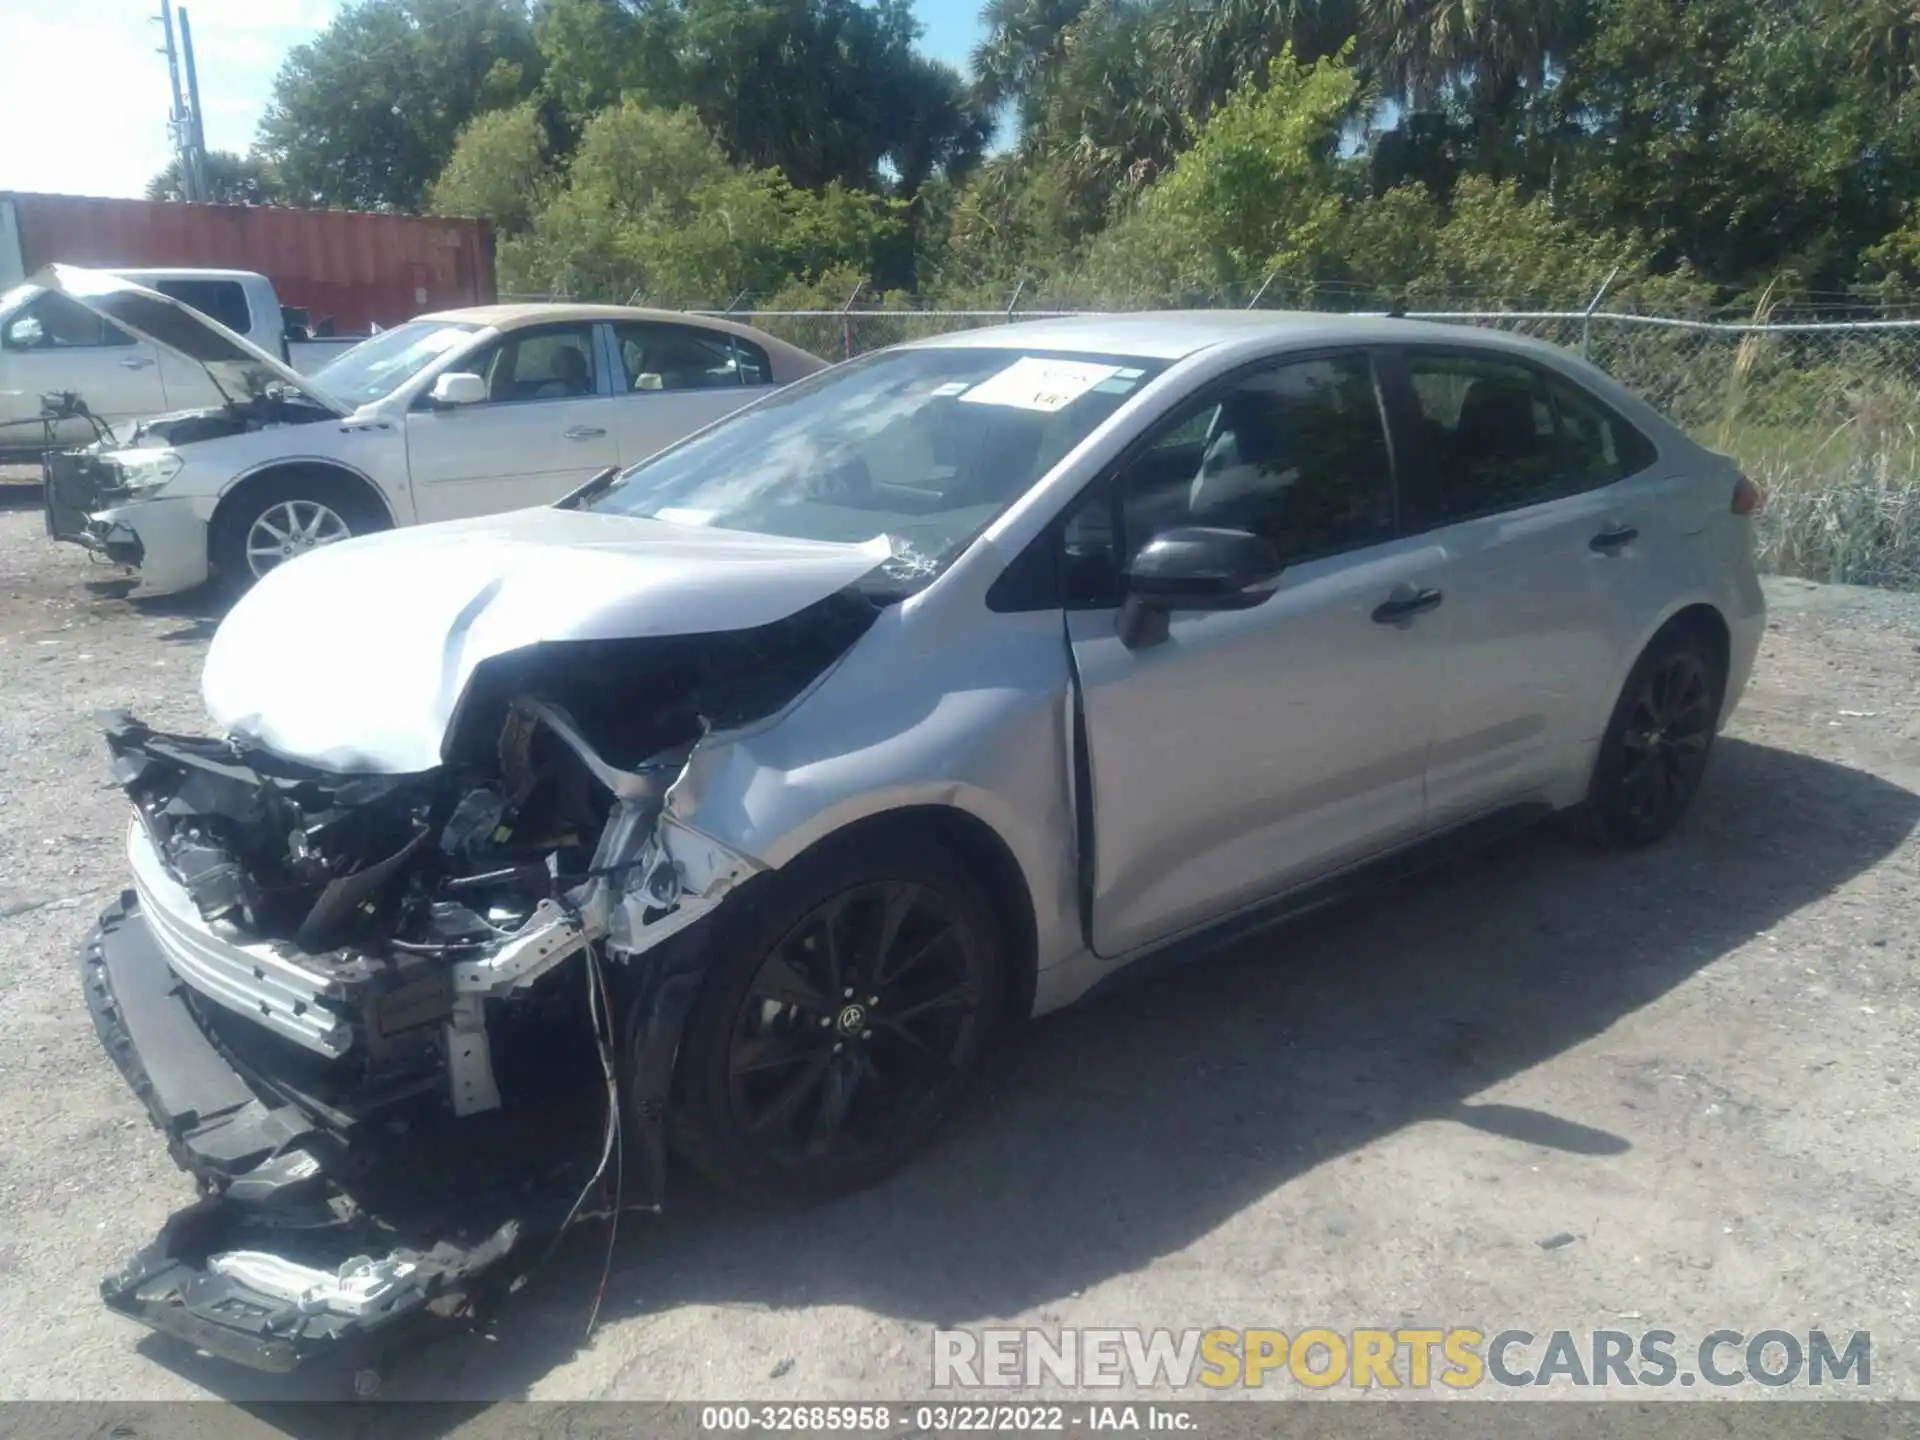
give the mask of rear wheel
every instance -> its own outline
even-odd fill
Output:
[[[293,472],[256,482],[223,505],[210,540],[212,563],[221,581],[235,591],[244,590],[275,568],[304,554],[351,537],[389,528],[391,522],[385,511],[357,482],[322,472]]]
[[[1626,682],[1601,743],[1586,808],[1590,828],[1606,843],[1625,847],[1649,844],[1669,834],[1689,808],[1703,776],[1718,725],[1724,690],[1724,668],[1715,645],[1697,630],[1684,629],[1661,634],[1645,651]]]
[[[901,1162],[930,1136],[973,1081],[1004,992],[1003,949],[988,899],[959,862],[932,842],[821,851],[766,879],[762,893],[713,938],[713,967],[690,1013],[680,1067],[675,1139],[681,1152],[710,1178],[728,1189],[817,1197],[862,1189]]]

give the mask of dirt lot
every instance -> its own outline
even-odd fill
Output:
[[[463,1398],[886,1398],[927,1392],[931,1326],[1003,1322],[1075,1326],[1397,1326],[1674,1329],[1689,1343],[1714,1328],[1873,1331],[1873,1394],[1919,1397],[1920,989],[1914,977],[1920,897],[1913,832],[1920,808],[1920,599],[1782,584],[1757,678],[1683,835],[1651,853],[1604,858],[1544,833],[1033,1027],[937,1149],[880,1190],[827,1208],[771,1214],[684,1190],[675,1214],[623,1225],[599,1332],[581,1344],[605,1234],[587,1230],[520,1296],[491,1337],[450,1338],[388,1367],[385,1395]],[[280,1382],[197,1360],[103,1311],[93,1283],[191,1195],[88,1027],[75,980],[75,947],[121,880],[123,809],[87,717],[113,705],[180,727],[198,722],[197,669],[213,620],[190,604],[143,609],[88,589],[85,557],[45,542],[35,513],[0,513],[0,1267],[0,1397],[146,1398],[293,1394],[306,1382]]]

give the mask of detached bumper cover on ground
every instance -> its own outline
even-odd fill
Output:
[[[209,1036],[151,938],[131,891],[105,913],[82,953],[86,1000],[102,1042],[165,1136],[175,1160],[194,1175],[206,1197],[171,1217],[154,1241],[100,1286],[109,1307],[208,1352],[257,1368],[279,1371],[396,1327],[430,1310],[450,1314],[472,1301],[472,1284],[513,1252],[526,1224],[555,1223],[525,1190],[508,1185],[466,1194],[455,1219],[423,1194],[406,1196],[393,1217],[368,1209],[368,1198],[329,1172],[349,1157],[295,1108],[238,1069]],[[383,1191],[378,1165],[356,1156],[346,1168],[376,1197]]]

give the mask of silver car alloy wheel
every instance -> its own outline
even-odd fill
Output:
[[[266,509],[252,524],[246,537],[246,555],[251,572],[257,578],[288,560],[312,550],[351,537],[351,531],[345,520],[334,510],[318,501],[296,499],[277,502]]]

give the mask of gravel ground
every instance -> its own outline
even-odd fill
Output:
[[[491,1336],[450,1338],[391,1362],[383,1394],[402,1398],[877,1398],[925,1394],[935,1324],[1333,1327],[1464,1324],[1494,1329],[1672,1328],[1689,1344],[1713,1328],[1872,1331],[1874,1396],[1920,1397],[1920,1318],[1915,1317],[1920,989],[1915,977],[1920,760],[1920,598],[1782,582],[1757,676],[1684,833],[1652,853],[1600,857],[1546,831],[1032,1027],[961,1122],[926,1157],[877,1191],[828,1207],[776,1214],[689,1192],[670,1216],[623,1225],[598,1332],[581,1341],[602,1258],[602,1231],[576,1241],[512,1304]],[[197,671],[215,616],[192,603],[140,607],[101,591],[83,554],[49,544],[26,508],[0,514],[0,1194],[0,1397],[147,1400],[212,1394],[263,1400],[338,1380],[274,1380],[198,1359],[105,1312],[93,1284],[191,1194],[91,1033],[76,985],[75,947],[122,880],[123,810],[88,715],[124,706],[161,725],[197,726]]]

